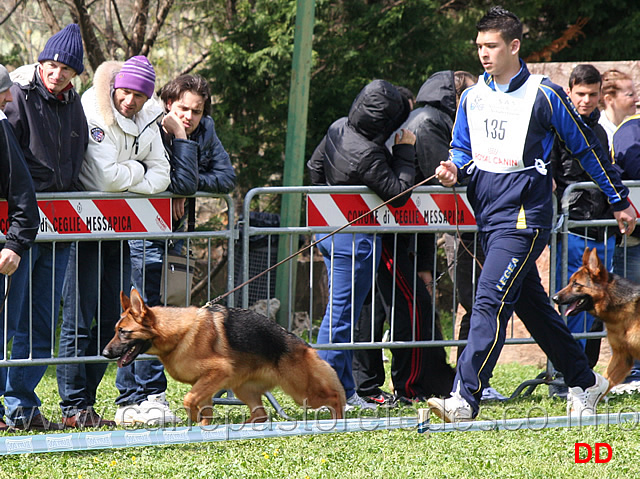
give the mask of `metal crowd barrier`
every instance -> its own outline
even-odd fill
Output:
[[[233,224],[235,213],[234,200],[228,195],[214,195],[202,193],[195,195],[196,201],[208,199],[219,199],[226,204],[227,226],[219,230],[201,229],[196,226],[196,231],[186,231],[172,232],[171,205],[171,195],[167,193],[147,197],[128,193],[79,192],[75,193],[41,193],[37,195],[41,221],[36,243],[51,245],[54,257],[59,248],[66,248],[86,242],[97,242],[100,253],[105,244],[119,243],[120,255],[120,272],[123,264],[123,244],[129,240],[158,240],[164,244],[166,253],[170,241],[182,241],[187,251],[193,250],[196,245],[206,254],[200,259],[189,256],[186,264],[187,272],[198,267],[203,271],[203,278],[199,286],[201,302],[205,302],[220,294],[233,288],[234,270],[230,268],[221,291],[213,289],[212,274],[215,267],[211,253],[215,242],[223,242],[232,265],[237,236]],[[57,338],[62,320],[60,304],[52,304],[50,354],[44,358],[33,357],[31,308],[29,312],[29,336],[30,352],[27,359],[10,359],[10,340],[7,336],[8,309],[6,301],[2,314],[3,322],[3,333],[0,337],[0,367],[88,362],[104,362],[105,358],[99,354],[106,344],[99,343],[96,355],[78,356],[78,338],[75,343],[76,354],[72,357],[57,357]],[[113,337],[113,331],[102,331],[101,300],[99,295],[94,332],[100,337]],[[31,266],[28,292],[30,303],[42,293],[31,281]],[[121,273],[120,283],[126,292],[131,286],[131,278],[124,278]],[[31,250],[23,255],[21,262],[31,263]],[[0,216],[6,217],[6,202],[0,204]],[[78,277],[76,269],[75,286],[89,278]],[[52,272],[51,287],[53,292],[55,271]],[[101,267],[99,263],[95,266],[100,277]],[[166,270],[169,263],[165,261],[162,267]],[[78,300],[73,306],[78,310]],[[6,223],[3,227],[3,235],[6,231]],[[11,290],[7,299],[11,301]],[[74,330],[78,330],[77,319]]]
[[[126,201],[144,199],[151,201],[169,200],[169,193],[146,197],[130,194],[80,193],[38,194],[43,229],[35,241],[55,245],[69,242],[147,240],[184,241],[187,250],[197,243],[205,258],[204,292],[196,304],[202,304],[224,292],[214,290],[211,277],[213,267],[211,253],[214,240],[224,242],[227,253],[227,271],[224,289],[229,291],[315,240],[329,234],[381,202],[368,188],[359,186],[335,187],[276,187],[251,189],[245,197],[238,222],[233,200],[229,195],[196,194],[196,199],[217,198],[226,202],[226,226],[219,230],[201,229],[191,232],[152,231],[148,232],[113,232],[108,219],[97,213],[97,202],[117,200]],[[318,349],[366,349],[463,346],[467,341],[456,339],[458,300],[456,290],[457,260],[443,260],[442,235],[477,234],[472,211],[466,200],[464,188],[455,189],[429,186],[416,189],[406,206],[398,209],[384,207],[344,230],[339,234],[370,233],[374,235],[403,235],[433,234],[433,277],[430,319],[433,332],[431,338],[417,341],[415,328],[411,340],[396,340],[394,333],[394,303],[388,305],[389,340],[355,340],[355,325],[359,318],[352,317],[351,340],[344,343],[317,344],[315,337],[328,300],[326,269],[317,246],[313,246],[283,265],[265,274],[259,287],[251,282],[225,298],[226,305],[258,308],[300,335]],[[56,355],[56,334],[60,311],[59,305],[52,305],[54,313],[51,319],[53,333],[50,358],[8,359],[9,346],[6,335],[0,339],[0,366],[105,361],[101,355],[60,358]],[[569,228],[603,225],[612,236],[616,225],[613,219],[585,223],[569,220],[566,198],[559,218],[563,219],[552,233],[549,272],[550,292],[556,289],[556,241],[565,241]],[[258,218],[254,212],[277,203],[281,195],[301,196],[306,217],[300,226],[279,225],[277,215]],[[73,211],[94,218],[89,232],[54,232],[54,227],[60,230],[77,228],[79,223],[69,222]],[[505,344],[534,344],[532,337],[515,335],[512,325]],[[62,202],[63,219],[54,224],[47,216],[56,202]],[[631,201],[640,205],[640,182],[625,182],[631,189]],[[279,308],[274,299],[275,285],[278,274],[285,285],[278,298],[285,308]],[[569,186],[564,197],[577,188],[595,188],[589,182]],[[576,334],[577,338],[603,337],[604,333],[583,332]],[[442,340],[434,338],[439,323],[444,324]],[[566,246],[563,250],[563,280],[566,284]],[[451,284],[447,289],[440,285],[451,275]],[[457,227],[453,219],[456,215],[465,217]],[[372,302],[371,322],[373,326],[376,305]],[[448,299],[442,300],[444,289],[452,291]],[[370,284],[375,287],[376,276],[372,273]],[[39,295],[31,285],[29,295]],[[393,285],[392,298],[398,293]],[[22,261],[29,261],[27,252]],[[417,257],[413,262],[417,272]]]
[[[339,233],[343,234],[370,233],[374,235],[404,234],[413,236],[431,232],[434,236],[433,278],[436,283],[432,285],[433,297],[439,298],[441,293],[440,280],[449,275],[448,266],[453,270],[451,302],[437,308],[435,300],[431,302],[431,315],[432,337],[426,340],[417,341],[414,328],[412,341],[395,340],[393,332],[393,304],[389,305],[390,313],[390,341],[354,341],[354,329],[358,318],[352,317],[351,341],[341,343],[317,344],[314,338],[328,299],[326,269],[316,245],[305,251],[303,263],[309,263],[305,278],[296,277],[293,270],[297,258],[271,272],[296,278],[289,282],[286,297],[293,298],[309,295],[308,305],[286,301],[287,310],[278,312],[282,324],[300,334],[301,329],[295,325],[297,315],[303,313],[307,315],[303,337],[318,349],[357,349],[462,346],[467,341],[455,339],[457,302],[455,283],[456,260],[443,266],[437,252],[442,249],[440,237],[445,233],[456,237],[465,233],[476,236],[477,232],[471,209],[466,200],[466,188],[452,189],[438,186],[418,187],[405,207],[397,209],[385,207]],[[242,225],[243,259],[242,281],[248,281],[253,275],[248,268],[251,263],[249,253],[252,238],[277,236],[279,241],[285,244],[285,250],[277,259],[294,254],[301,247],[332,233],[338,228],[381,202],[368,188],[360,186],[341,186],[337,187],[281,187],[257,188],[249,191],[244,199],[243,216],[247,218],[256,204],[271,204],[280,196],[289,194],[306,196],[306,224],[299,226],[270,226]],[[451,323],[443,333],[446,339],[434,339],[439,314],[444,316],[453,315]],[[512,330],[505,344],[533,344],[533,338],[516,336]],[[458,214],[467,215],[465,224],[456,226],[454,221],[448,222],[456,212],[456,194],[458,198]],[[271,254],[275,248],[268,242],[270,250],[267,267],[273,266],[277,260]],[[243,290],[244,307],[250,306],[247,285]],[[269,300],[266,290],[253,301]],[[316,198],[320,204],[310,204],[309,198]],[[319,218],[325,222],[324,226],[314,222]],[[325,277],[318,280],[318,268]],[[375,275],[371,276],[371,285],[375,285]],[[373,305],[371,322],[376,311]],[[417,266],[417,257],[414,261],[414,271]],[[393,296],[398,293],[394,284]],[[267,301],[266,308],[273,307]],[[555,268],[550,271],[555,277]]]

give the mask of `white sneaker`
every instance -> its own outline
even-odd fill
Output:
[[[139,412],[137,405],[128,405],[124,406],[119,406],[115,414],[115,418],[114,419],[117,425],[122,426],[132,426],[136,423],[135,419]]]
[[[369,403],[362,398],[354,391],[354,394],[347,399],[347,403],[345,407],[345,412],[351,411],[357,408],[364,410],[376,410],[378,406],[372,403]]]
[[[427,403],[436,416],[448,423],[456,422],[471,421],[473,420],[473,410],[466,400],[457,392],[452,392],[451,397],[446,399],[436,398],[430,398]]]
[[[599,374],[594,372],[596,380],[595,384],[585,390],[579,387],[569,387],[567,399],[567,416],[581,417],[585,415],[592,415],[596,414],[596,406],[600,399],[604,396],[608,389],[609,383],[604,377]]]
[[[139,424],[157,426],[163,426],[169,424],[174,425],[181,422],[181,419],[171,411],[164,392],[156,395],[149,395],[146,400],[139,405],[120,406],[116,412],[115,419],[116,424],[129,426]]]

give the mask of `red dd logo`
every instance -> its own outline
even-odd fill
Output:
[[[587,443],[575,443],[574,450],[575,454],[574,459],[574,463],[587,463],[591,461],[594,455],[594,449],[595,451],[595,463],[608,463],[612,458],[613,452],[610,444],[597,442],[593,448]],[[586,451],[586,457],[581,457],[581,450]],[[606,455],[602,456],[601,449],[606,449]]]

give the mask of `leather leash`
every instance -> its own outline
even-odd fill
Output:
[[[312,242],[308,245],[261,272],[229,291],[206,303],[205,307],[211,306],[250,283],[313,247],[319,243],[343,230],[362,219],[371,213],[385,206],[404,195],[425,184],[436,176],[435,174],[430,177],[423,180],[399,194],[377,206],[317,240]],[[460,238],[459,226],[457,221],[459,209],[458,202],[458,196],[454,186],[453,191],[455,200],[456,216],[456,232]],[[470,256],[476,259],[482,269],[482,266],[478,259],[472,254],[462,241],[460,242]]]

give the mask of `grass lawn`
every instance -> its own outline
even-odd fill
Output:
[[[26,454],[0,457],[0,478],[88,479],[93,478],[302,478],[477,478],[494,476],[504,478],[592,478],[596,477],[619,478],[635,477],[640,463],[640,428],[636,423],[616,426],[553,428],[538,430],[462,432],[419,434],[412,429],[403,430],[329,434],[283,438],[204,443],[188,445],[141,447],[71,453]],[[517,418],[531,416],[559,416],[564,414],[565,402],[547,398],[547,386],[539,386],[531,396],[500,404],[486,404],[481,411],[482,418]],[[522,381],[534,378],[540,371],[533,366],[498,365],[491,384],[504,394],[510,394]],[[577,441],[593,445],[598,442],[611,444],[613,456],[609,463],[574,464],[574,445]],[[46,415],[56,420],[58,399],[54,368],[50,368],[38,389]],[[117,394],[114,384],[115,367],[111,364],[99,392],[98,409],[111,419],[115,411],[113,400]],[[640,411],[640,395],[611,398],[608,405],[610,412]],[[172,407],[177,408],[188,386],[170,381],[168,394]],[[290,415],[301,419],[303,412],[278,390],[275,395]],[[216,406],[234,422],[241,421],[246,407]],[[415,408],[404,408],[401,415],[416,415]]]

